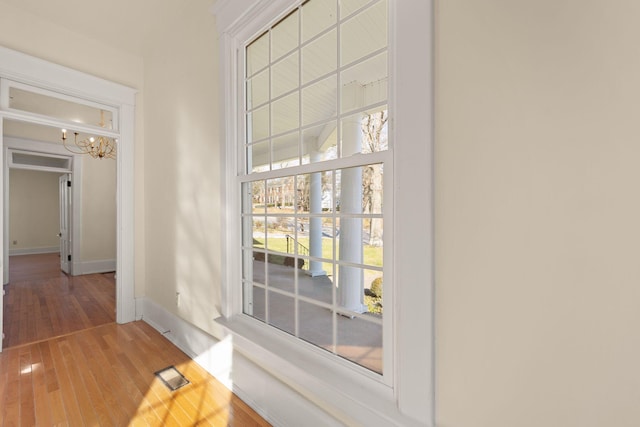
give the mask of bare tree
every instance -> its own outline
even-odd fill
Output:
[[[386,126],[388,119],[388,114],[387,110],[382,110],[365,116],[362,121],[363,139],[363,153],[370,153],[387,150],[388,142],[386,131]],[[382,214],[383,192],[383,169],[381,164],[367,165],[363,171],[363,211],[372,214]],[[381,218],[371,218],[369,222],[369,244],[373,246],[382,246],[383,226]]]

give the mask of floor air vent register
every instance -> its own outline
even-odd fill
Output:
[[[175,367],[176,366],[170,366],[154,373],[172,392],[190,383]]]

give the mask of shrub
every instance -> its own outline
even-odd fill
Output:
[[[371,286],[370,288],[371,292],[377,296],[377,297],[382,298],[383,294],[383,281],[382,277],[378,277],[371,282]]]

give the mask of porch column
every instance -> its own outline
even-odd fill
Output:
[[[344,214],[362,214],[362,168],[353,168],[343,169],[341,175],[339,253],[339,259],[346,262],[362,264],[363,260],[363,251],[362,218],[344,218]],[[365,312],[364,299],[364,285],[363,270],[355,267],[340,265],[338,271],[338,304],[349,311],[360,313]],[[362,152],[362,142],[361,115],[356,115],[344,120],[342,124],[342,156],[346,157]]]
[[[322,257],[322,218],[311,216],[309,220],[309,255],[313,257]],[[310,214],[318,214],[322,213],[322,180],[321,173],[312,173],[310,176]],[[308,273],[311,277],[326,275],[326,273],[323,269],[322,262],[310,260]],[[315,150],[311,152],[311,163],[321,161],[321,153]]]

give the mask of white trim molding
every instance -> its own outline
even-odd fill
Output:
[[[59,245],[54,247],[39,247],[31,248],[9,249],[9,255],[12,256],[26,255],[41,254],[56,253],[60,251]]]
[[[116,270],[116,259],[108,259],[106,260],[82,261],[74,262],[72,270],[74,276],[81,275],[102,273],[115,272]]]
[[[118,323],[126,323],[135,320],[134,247],[134,144],[135,97],[137,90],[31,56],[0,46],[0,79],[11,81],[83,100],[112,106],[119,111],[119,143],[117,160],[117,217],[116,266],[118,279],[116,286],[116,319]],[[41,124],[53,125],[55,120],[45,117],[36,117],[32,114],[7,109],[8,102],[4,98],[8,94],[0,94],[0,118],[8,117]]]
[[[224,340],[231,339],[233,352],[251,361],[265,372],[259,381],[267,381],[268,385],[283,384],[342,423],[348,425],[397,426],[433,426],[435,422],[434,339],[434,264],[433,147],[434,143],[433,44],[433,0],[389,0],[390,20],[390,108],[394,113],[389,123],[394,152],[393,168],[393,188],[392,263],[390,280],[385,279],[385,294],[392,291],[393,301],[392,342],[384,344],[391,349],[393,362],[391,384],[385,384],[349,369],[300,345],[242,314],[240,288],[241,256],[237,256],[239,199],[235,175],[238,163],[236,145],[239,130],[237,93],[240,86],[237,69],[244,42],[257,34],[302,0],[218,0],[213,9],[220,34],[221,99],[224,127],[221,131],[225,147],[222,168],[227,171],[222,189],[226,202],[224,215],[222,312],[224,317],[216,320],[225,330]],[[234,365],[234,375],[242,375],[242,365]],[[246,397],[249,402],[257,401],[251,390]],[[297,408],[290,404],[290,412],[295,413]]]

